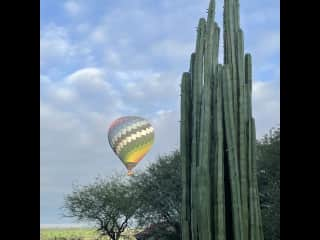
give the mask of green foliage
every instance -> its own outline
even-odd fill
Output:
[[[135,215],[135,219],[137,219],[139,226],[144,227],[154,223],[166,223],[176,230],[172,233],[168,233],[166,230],[158,229],[162,236],[168,235],[166,239],[178,239],[180,232],[180,214],[182,189],[181,180],[180,154],[176,151],[170,155],[159,157],[158,161],[152,164],[143,172],[132,177],[131,184],[133,190],[138,199],[139,207]]]
[[[119,178],[113,178],[109,180],[98,179],[93,184],[86,186],[75,186],[73,192],[66,196],[64,206],[65,212],[65,216],[74,218],[80,222],[90,222],[96,225],[101,235],[108,235],[110,238],[115,240],[120,238],[121,233],[128,227],[128,222],[135,212],[136,208],[137,208],[134,194],[132,194],[129,184]]]
[[[275,129],[271,129],[270,133],[264,136],[263,139],[257,142],[257,149],[258,177],[259,183],[260,197],[262,212],[263,227],[265,236],[265,240],[276,240],[280,239],[280,127]]]

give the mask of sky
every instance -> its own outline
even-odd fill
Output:
[[[136,115],[148,119],[155,128],[155,143],[151,150],[135,169],[142,170],[159,156],[178,149],[179,143],[180,82],[182,73],[189,70],[190,54],[195,50],[196,30],[199,18],[205,17],[210,0],[164,0],[160,1],[148,0],[40,0],[40,168],[40,222],[42,226],[75,224],[74,220],[62,217],[63,196],[71,192],[73,184],[89,184],[98,176],[106,177],[116,173],[126,174],[126,170],[108,145],[107,136],[108,127],[113,120],[121,116]],[[257,135],[258,139],[280,123],[280,27],[279,0],[240,0],[240,20],[244,35],[245,51],[252,54],[253,64],[253,113],[256,120]],[[222,29],[223,0],[217,0],[216,20]]]

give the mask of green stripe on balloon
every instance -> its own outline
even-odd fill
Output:
[[[154,143],[154,139],[150,140],[152,141],[146,141],[137,146],[136,146],[129,151],[124,157],[124,159],[130,158],[129,157],[130,155],[135,153],[139,151],[148,145],[152,145]]]
[[[126,155],[130,152],[134,151],[133,150],[138,148],[139,146],[153,142],[154,137],[154,133],[153,132],[145,136],[139,138],[134,141],[133,141],[125,146],[119,153],[119,156],[121,160],[124,160]]]

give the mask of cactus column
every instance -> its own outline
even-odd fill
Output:
[[[219,41],[220,29],[215,21],[215,1],[211,0],[209,6],[207,19],[201,18],[198,25],[196,47],[195,52],[191,54],[191,58],[189,72],[183,73],[181,87],[181,148],[183,189],[182,204],[182,240],[263,240],[261,217],[257,184],[255,157],[255,124],[252,115],[251,93],[252,89],[252,67],[251,56],[244,53],[243,33],[239,23],[239,0],[224,0],[224,40],[224,65],[218,64]]]

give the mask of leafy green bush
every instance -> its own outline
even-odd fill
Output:
[[[276,240],[280,239],[280,127],[276,129],[271,129],[270,133],[264,136],[261,140],[257,142],[257,154],[258,174],[258,178],[262,216],[264,234],[265,240]]]

